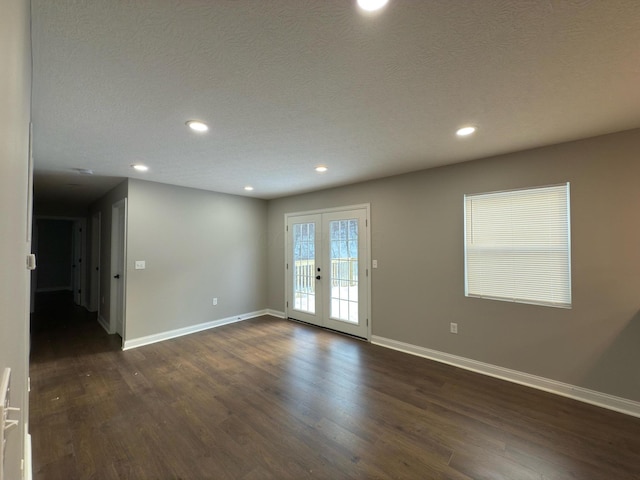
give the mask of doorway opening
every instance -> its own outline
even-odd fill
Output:
[[[286,287],[285,312],[287,317],[368,340],[370,336],[370,227],[370,208],[368,204],[309,212],[285,214],[286,241],[285,282]]]
[[[86,256],[86,222],[85,218],[61,217],[35,217],[33,224],[32,250],[37,258],[37,268],[31,272],[31,292],[30,309],[32,314],[39,313],[45,310],[52,313],[65,311],[73,308],[83,310],[88,308]],[[36,315],[32,317],[32,330],[48,327],[37,320],[40,316]],[[58,318],[53,314],[48,317],[50,322],[60,324],[64,323],[62,314]]]

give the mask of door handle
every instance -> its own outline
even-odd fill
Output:
[[[321,278],[320,274],[319,276],[318,274],[315,278],[318,280],[322,279]]]
[[[120,278],[120,274],[115,274],[113,278],[115,279],[119,279]]]

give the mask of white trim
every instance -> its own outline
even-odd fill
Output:
[[[374,335],[371,340],[373,344],[407,353],[475,372],[562,396],[636,417],[640,417],[640,402],[627,399],[573,385],[553,380],[458,356]]]
[[[33,123],[29,121],[29,139],[28,162],[27,194],[27,211],[26,234],[26,242],[28,243],[32,242],[32,231],[34,222],[33,219],[33,172],[34,168],[33,149]]]
[[[370,203],[362,203],[364,204],[359,204],[321,209],[312,210],[299,212],[293,212],[285,213],[285,227],[286,225],[286,218],[292,216],[300,216],[316,214],[331,213],[351,210],[366,209],[369,211],[370,207]]]
[[[123,342],[123,350],[127,350],[159,342],[210,329],[269,314],[267,309],[238,315],[190,326],[132,339],[128,339]]]
[[[28,426],[25,426],[25,455],[23,467],[23,480],[32,480],[32,445],[31,436],[28,432]]]
[[[112,334],[113,332],[110,331],[109,324],[102,316],[103,315],[98,315],[97,321],[108,334]]]
[[[281,311],[278,311],[270,309],[266,309],[265,311],[266,313],[264,314],[268,315],[283,319],[287,318],[286,317],[285,312]]]
[[[91,234],[87,240],[90,244],[89,272],[88,287],[89,285],[88,311],[101,313],[101,304],[100,300],[101,292],[101,253],[102,243],[101,239],[102,229],[102,211],[97,211],[92,214],[90,219],[91,229]]]

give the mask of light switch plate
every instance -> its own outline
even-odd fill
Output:
[[[146,267],[146,262],[144,261],[135,261],[135,269],[138,270],[145,269]]]

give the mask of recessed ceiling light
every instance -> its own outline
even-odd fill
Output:
[[[472,126],[468,126],[460,128],[456,131],[456,135],[461,136],[467,136],[472,134],[476,131],[476,127]]]
[[[92,175],[94,174],[93,170],[85,168],[74,168],[73,170],[77,172],[78,174],[83,175]]]
[[[328,169],[329,168],[323,165],[320,165],[315,168],[315,170],[316,172],[323,173],[327,171]]]
[[[204,123],[199,121],[192,120],[186,122],[186,125],[193,130],[197,132],[204,132],[208,131],[209,127]]]
[[[145,165],[141,164],[135,164],[131,166],[137,171],[141,172],[145,172],[148,171],[149,168]]]
[[[388,0],[357,0],[358,6],[362,9],[369,12],[375,11],[383,8],[388,2]]]
[[[253,187],[248,185],[249,186],[245,186],[244,189],[244,190],[249,191],[253,191],[254,189]]]

